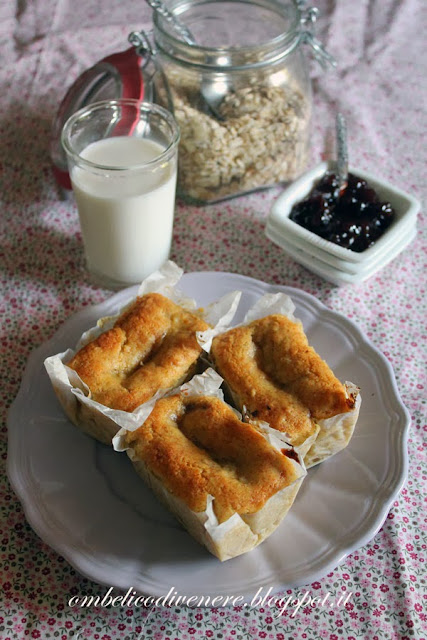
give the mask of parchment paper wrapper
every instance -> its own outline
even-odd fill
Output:
[[[360,410],[361,398],[358,387],[351,382],[344,382],[348,398],[354,399],[355,403],[351,411],[334,416],[330,418],[316,421],[317,431],[296,448],[303,458],[307,469],[319,463],[338,452],[347,446],[353,434]],[[295,306],[291,298],[286,294],[279,292],[274,294],[267,294],[260,298],[251,309],[247,312],[243,321],[239,326],[246,325],[254,321],[273,314],[280,314],[284,315],[294,322],[302,323],[294,316]],[[243,418],[257,425],[257,421],[247,415],[243,407]],[[227,385],[229,393],[238,406],[238,399]],[[288,434],[283,434],[286,439]]]
[[[345,448],[348,444],[353,434],[354,430],[359,414],[361,403],[361,397],[359,388],[351,382],[345,381],[345,386],[347,391],[348,397],[352,397],[356,400],[354,406],[351,411],[337,415],[327,419],[316,420],[320,430],[315,441],[304,457],[305,464],[307,469],[318,464],[328,458]]]
[[[69,349],[64,352],[48,357],[44,364],[56,394],[67,416],[76,426],[89,435],[106,444],[111,444],[112,438],[121,427],[136,428],[148,417],[156,400],[169,391],[165,390],[157,392],[154,397],[131,412],[112,409],[93,400],[89,388],[76,373],[65,364],[70,361],[76,351],[112,327],[119,316],[134,302],[132,298],[116,315],[100,318],[95,326],[83,333],[76,346],[75,350]],[[173,261],[167,261],[160,270],[152,274],[142,282],[137,295],[141,296],[154,292],[164,295],[178,305],[191,312],[196,312],[197,306],[196,301],[186,296],[175,287],[184,273]],[[230,293],[203,309],[200,313],[204,320],[214,328],[196,334],[201,345],[226,328],[233,318],[242,293],[235,291]]]
[[[215,498],[208,494],[206,509],[201,512],[192,511],[184,501],[171,493],[137,456],[133,449],[127,447],[124,439],[127,429],[121,429],[113,439],[113,445],[116,451],[126,451],[136,471],[165,505],[196,540],[222,561],[235,557],[249,551],[266,539],[278,526],[292,505],[306,473],[302,458],[297,454],[297,460],[289,458],[297,473],[297,479],[270,497],[264,505],[257,513],[240,515],[236,513],[220,524],[214,512],[213,504]],[[223,380],[213,369],[209,369],[174,391],[191,396],[211,396],[223,399],[221,387]],[[284,439],[281,433],[271,428],[265,423],[258,423],[257,428],[273,447],[280,451],[293,449]]]

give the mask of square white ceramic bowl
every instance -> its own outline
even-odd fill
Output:
[[[293,205],[305,198],[327,170],[333,170],[333,163],[323,162],[304,174],[288,187],[284,191],[274,203],[267,220],[266,231],[266,236],[281,247],[281,239],[289,246],[291,244],[298,248],[310,253],[313,257],[323,261],[339,269],[344,267],[346,263],[357,263],[361,267],[366,268],[370,265],[378,265],[379,269],[388,262],[387,255],[392,247],[393,258],[400,252],[395,250],[398,246],[400,238],[406,238],[410,229],[415,227],[416,217],[420,207],[418,200],[412,196],[367,172],[353,167],[348,168],[350,172],[366,180],[370,186],[375,190],[382,201],[390,202],[395,211],[395,220],[373,246],[360,253],[342,247],[326,240],[289,219]],[[402,249],[407,245],[402,241]]]
[[[334,267],[330,262],[316,258],[307,251],[298,248],[291,242],[287,242],[283,239],[280,240],[279,246],[290,256],[297,262],[324,279],[338,286],[356,284],[365,281],[377,272],[393,259],[415,238],[416,232],[416,228],[414,224],[401,239],[399,249],[395,248],[388,253],[384,258],[377,263],[369,265],[365,267],[364,263],[346,263],[352,266],[359,265],[359,269],[353,268],[343,269]]]

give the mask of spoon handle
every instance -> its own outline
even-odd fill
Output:
[[[180,35],[184,41],[188,44],[194,44],[195,42],[193,37],[191,33],[187,27],[181,23],[181,21],[170,11],[162,0],[146,0],[147,4],[156,12],[159,14],[168,22],[173,26],[178,35]]]
[[[336,129],[337,151],[337,171],[340,191],[346,188],[348,180],[348,157],[347,134],[347,128],[345,119],[342,113],[338,113],[336,119]]]

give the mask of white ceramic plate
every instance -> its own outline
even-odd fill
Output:
[[[271,240],[286,251],[286,248],[290,246],[299,251],[300,250],[311,257],[312,262],[317,260],[321,265],[325,264],[335,269],[346,272],[350,274],[359,274],[360,276],[365,273],[372,274],[385,266],[407,246],[407,241],[408,237],[414,240],[416,229],[416,216],[407,220],[399,235],[393,237],[391,242],[381,251],[374,255],[372,259],[366,261],[358,262],[340,259],[325,250],[308,243],[297,236],[291,236],[275,228],[271,225],[266,227],[266,235]]]
[[[86,437],[64,418],[44,370],[43,362],[46,357],[75,344],[83,331],[94,325],[98,317],[113,314],[136,293],[137,287],[119,292],[104,303],[80,312],[68,320],[52,339],[31,354],[19,393],[10,410],[8,419],[9,437],[8,472],[13,487],[23,504],[27,519],[40,537],[80,572],[100,584],[126,589],[131,587],[143,593],[158,596],[166,595],[171,587],[186,596],[244,595],[249,600],[261,587],[272,592],[318,580],[344,560],[349,553],[365,544],[377,533],[405,479],[407,470],[406,442],[409,416],[400,399],[390,365],[353,323],[303,291],[287,287],[274,286],[236,274],[205,272],[184,275],[180,288],[203,306],[229,291],[239,289],[243,294],[236,321],[240,321],[248,308],[264,293],[280,290],[292,296],[311,343],[329,363],[340,379],[359,383],[362,388],[362,407],[355,433],[347,449],[309,471],[290,513],[271,537],[249,554],[221,563],[195,542],[157,501],[135,473],[127,457]]]
[[[311,253],[310,247],[305,250],[294,245],[292,241],[288,242],[283,238],[280,239],[279,246],[297,262],[321,277],[337,286],[355,284],[366,281],[395,258],[415,239],[417,230],[415,224],[402,234],[397,245],[390,248],[389,252],[383,258],[381,262],[374,264],[365,268],[363,263],[359,263],[360,267],[355,270],[337,268],[326,262],[320,259],[315,255]]]

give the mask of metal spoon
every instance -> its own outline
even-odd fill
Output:
[[[214,79],[210,80],[203,79],[200,92],[207,111],[211,113],[217,120],[224,120],[218,110],[219,105],[228,92],[228,85],[223,79],[219,80]],[[183,41],[192,46],[198,46],[191,32],[174,13],[169,10],[162,0],[146,0],[147,4],[156,12],[164,18],[174,29],[177,35],[181,37]]]
[[[174,13],[169,10],[162,0],[146,0],[147,4],[156,12],[160,15],[169,23],[173,26],[177,34],[188,44],[192,45],[196,44],[194,38],[189,30],[178,18]]]
[[[348,157],[347,134],[347,130],[346,121],[342,113],[338,113],[336,117],[336,130],[337,152],[337,176],[339,184],[339,191],[340,195],[346,188],[348,183]]]

